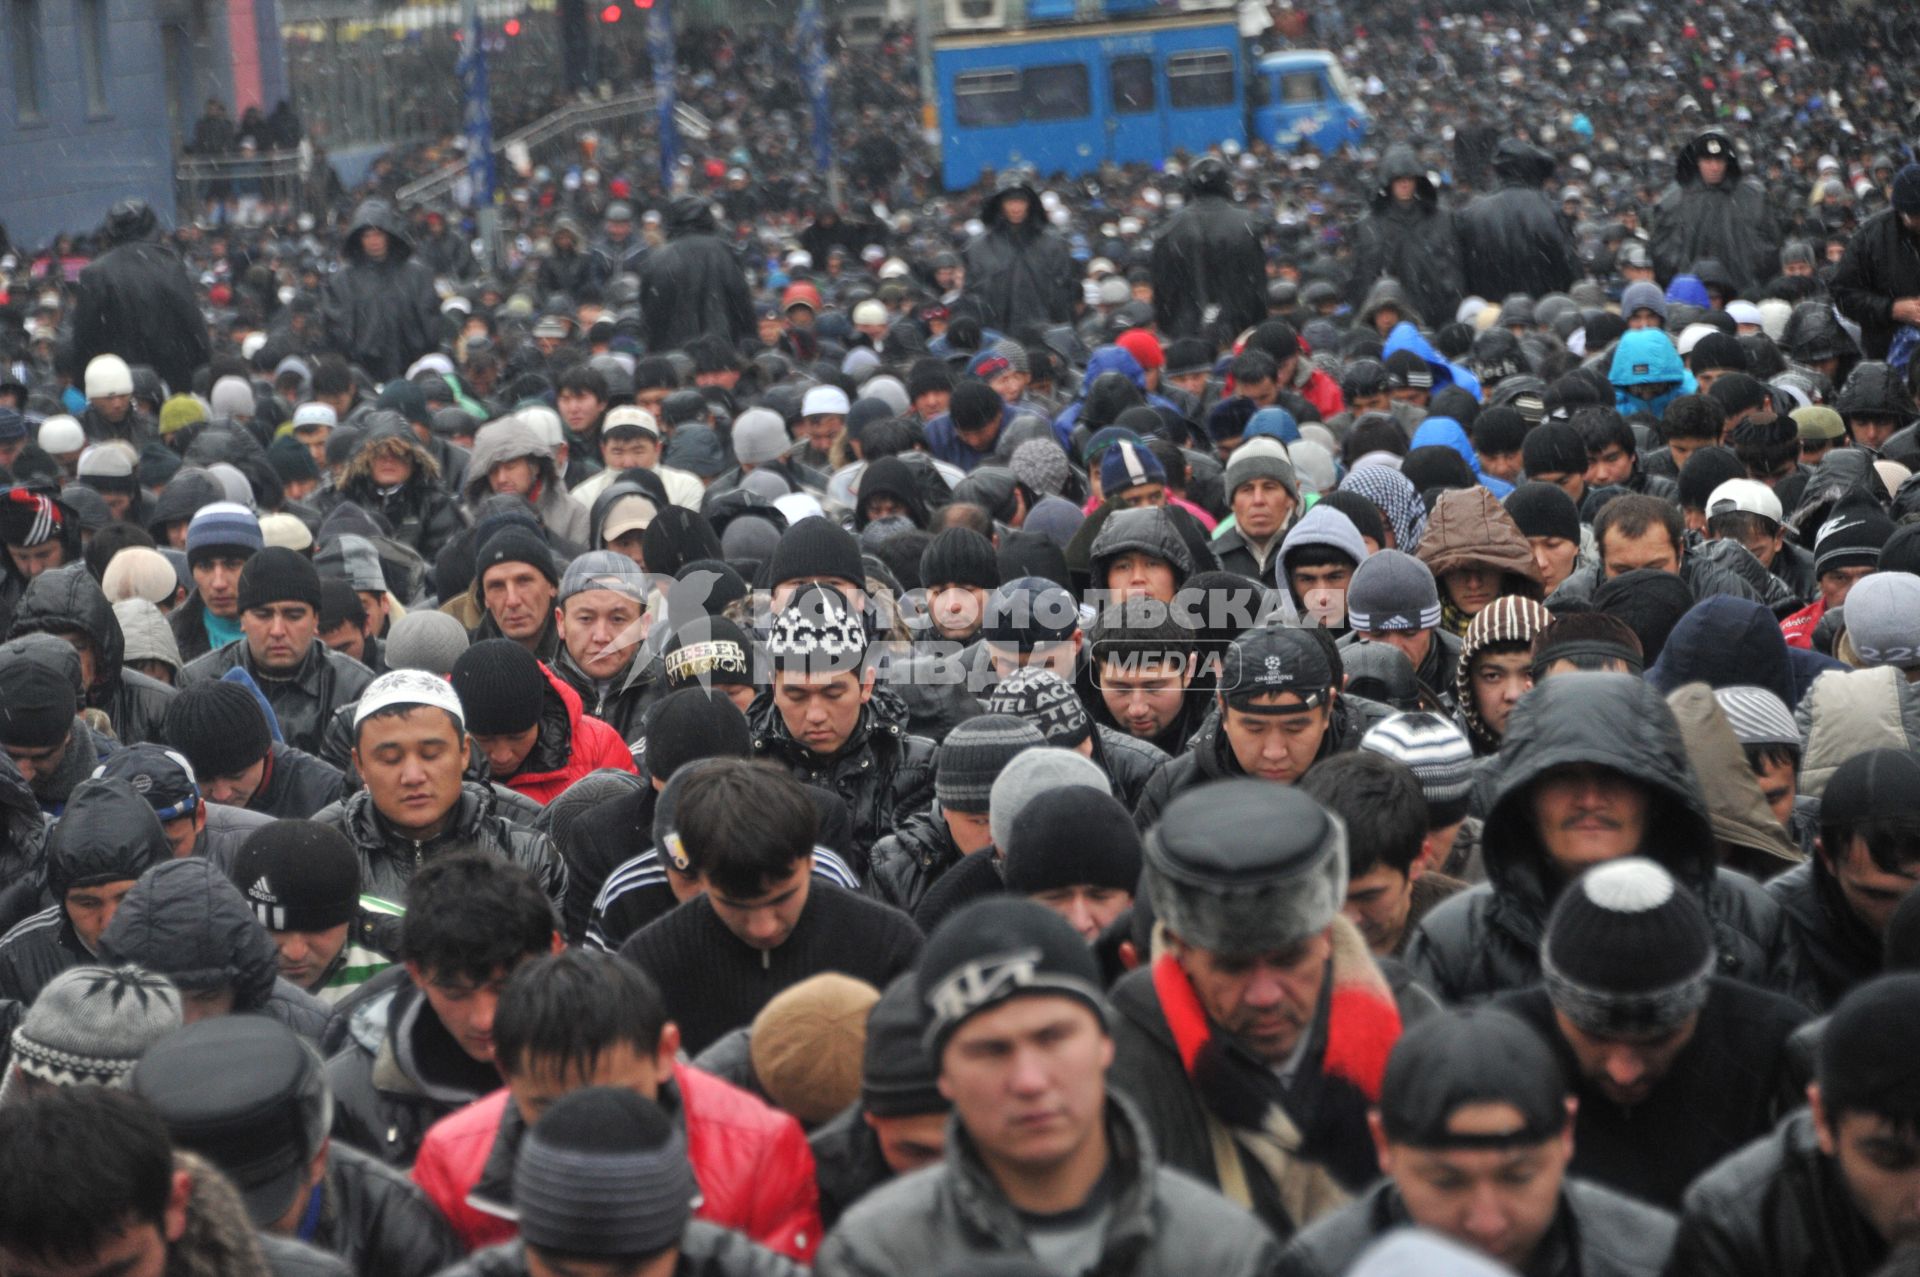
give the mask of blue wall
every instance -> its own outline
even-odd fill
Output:
[[[16,55],[10,0],[0,4],[0,167],[9,177],[0,187],[0,214],[16,246],[31,250],[60,232],[96,228],[112,201],[129,196],[143,197],[170,223],[174,215],[171,127],[167,107],[167,79],[155,0],[102,0],[105,6],[105,111],[91,112],[82,64],[81,0],[38,0],[40,16],[39,62],[40,110],[38,119],[22,118],[13,81]],[[214,28],[224,27],[224,5],[213,4]],[[202,77],[183,72],[189,82],[206,83]]]

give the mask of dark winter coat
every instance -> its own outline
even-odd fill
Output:
[[[786,1257],[753,1242],[739,1232],[693,1219],[682,1236],[677,1259],[669,1277],[806,1277],[807,1270]],[[447,1269],[440,1277],[530,1277],[523,1243],[518,1240],[479,1251],[459,1265]]]
[[[1884,360],[1899,323],[1890,316],[1894,301],[1920,296],[1920,239],[1905,230],[1896,212],[1888,208],[1869,218],[1853,235],[1828,287],[1839,311],[1860,326],[1860,346],[1866,359]]]
[[[243,668],[273,708],[284,741],[310,754],[320,755],[325,727],[338,707],[357,701],[375,676],[363,664],[328,648],[318,639],[311,640],[308,654],[290,679],[267,676],[254,663],[248,640],[244,637],[189,662],[180,672],[181,687],[218,680],[232,668]]]
[[[1650,249],[1657,275],[1663,280],[1689,271],[1695,262],[1711,258],[1725,266],[1738,292],[1766,282],[1777,275],[1781,237],[1764,189],[1758,181],[1743,178],[1739,157],[1719,130],[1708,130],[1695,137],[1676,155],[1676,181],[1660,198],[1652,214]],[[1722,140],[1728,164],[1726,175],[1718,185],[1708,186],[1701,181],[1698,168],[1702,145],[1710,135]]]
[[[1820,1152],[1811,1112],[1803,1108],[1785,1118],[1776,1128],[1703,1176],[1686,1194],[1672,1256],[1665,1272],[1671,1277],[1800,1277],[1804,1274],[1865,1274],[1875,1272],[1887,1257],[1888,1245],[1856,1207],[1833,1159]]]
[[[881,900],[912,914],[935,881],[963,858],[937,804],[917,813],[898,828],[874,844],[871,854],[870,876]]]
[[[1777,994],[1729,980],[1715,978],[1692,1037],[1645,1100],[1626,1108],[1583,1078],[1579,1064],[1556,1023],[1553,1005],[1543,987],[1501,996],[1497,1005],[1531,1024],[1553,1048],[1579,1102],[1574,1125],[1574,1153],[1569,1172],[1667,1211],[1678,1211],[1684,1190],[1712,1166],[1770,1130],[1777,1118],[1804,1101],[1804,1088],[1794,1094],[1786,1045],[1793,1032],[1809,1018],[1805,1009]]]
[[[1640,853],[1658,861],[1700,896],[1715,930],[1716,974],[1778,988],[1787,970],[1781,910],[1755,881],[1717,866],[1710,818],[1677,724],[1657,692],[1642,679],[1618,674],[1559,675],[1535,688],[1516,708],[1493,766],[1491,806],[1483,830],[1483,855],[1488,881],[1444,902],[1420,921],[1405,955],[1414,976],[1447,1003],[1468,1002],[1535,984],[1539,978],[1539,949],[1549,911],[1561,885],[1534,828],[1531,798],[1534,785],[1547,771],[1568,764],[1601,765],[1648,788],[1651,802]]]
[[[344,777],[340,771],[317,757],[279,742],[270,745],[268,768],[262,784],[252,796],[247,809],[279,819],[310,819],[314,813],[343,798],[345,786]]]
[[[1078,273],[1067,243],[1047,225],[1046,214],[1033,187],[1022,179],[1005,183],[983,206],[980,217],[985,229],[965,247],[965,295],[980,306],[983,326],[1009,332],[1028,325],[1046,326],[1073,322],[1073,307],[1079,298]],[[1005,221],[1001,203],[1011,193],[1026,197],[1030,211],[1019,226]]]
[[[948,1268],[971,1270],[988,1257],[1017,1256],[1032,1262],[1025,1226],[983,1162],[957,1118],[950,1127],[945,1160],[881,1186],[844,1215],[816,1258],[818,1277],[893,1277]],[[1101,1256],[1091,1271],[1110,1277],[1170,1277],[1174,1273],[1229,1277],[1268,1277],[1278,1259],[1274,1240],[1253,1218],[1161,1161],[1144,1120],[1127,1102],[1109,1090],[1107,1108],[1111,1205],[1101,1244]]]
[[[562,906],[568,883],[566,864],[547,836],[515,823],[506,813],[509,804],[520,804],[537,811],[529,801],[498,788],[466,781],[447,830],[432,840],[418,843],[395,832],[374,805],[370,792],[363,789],[317,812],[312,819],[339,829],[360,853],[362,893],[397,902],[405,900],[408,881],[426,860],[452,852],[478,850],[498,855],[530,871],[558,911]]]
[[[30,581],[16,608],[7,638],[41,632],[59,635],[77,630],[86,636],[94,651],[95,681],[87,690],[85,705],[105,711],[122,745],[163,740],[163,723],[168,705],[177,693],[173,687],[123,666],[125,643],[120,621],[84,563],[76,563],[44,573]]]
[[[564,252],[556,245],[539,266],[535,280],[541,297],[550,297],[558,294],[576,298],[583,286],[597,286],[605,282],[602,260],[590,250],[584,231],[572,217],[563,216],[554,223],[553,238],[567,232],[574,241],[570,249]]]
[[[231,989],[234,1013],[258,1013],[272,1017],[316,1044],[322,1039],[331,1013],[324,1003],[279,976],[276,945],[236,887],[214,865],[197,857],[165,861],[147,872],[123,900],[100,939],[100,959],[110,963],[130,963],[169,977],[185,991]]]
[[[114,353],[131,365],[150,365],[174,393],[184,393],[191,385],[194,372],[211,358],[207,326],[192,283],[178,255],[158,241],[158,223],[153,211],[142,202],[135,209],[118,206],[109,217],[107,231],[116,244],[81,272],[73,312],[73,366],[82,369],[97,355]]]
[[[1530,143],[1510,138],[1499,143],[1492,163],[1501,188],[1477,198],[1459,214],[1458,223],[1467,286],[1484,297],[1503,297],[1513,292],[1535,297],[1569,288],[1579,274],[1577,249],[1569,230],[1543,187],[1556,169],[1552,155]]]
[[[258,829],[276,818],[266,814],[228,805],[204,802],[203,807],[206,814],[206,824],[197,841],[193,854],[207,859],[228,876],[243,843]]]
[[[1861,921],[1848,904],[1822,858],[1817,855],[1771,880],[1764,888],[1783,910],[1794,981],[1785,992],[1815,1012],[1826,1013],[1852,988],[1881,973],[1883,966],[1883,938]]]
[[[341,249],[344,267],[326,280],[321,308],[324,328],[330,344],[381,384],[403,374],[414,361],[437,348],[441,316],[431,267],[412,258],[413,245],[404,223],[386,202],[368,199],[356,209]],[[377,261],[365,257],[359,240],[367,229],[379,229],[389,236],[385,257]]]
[[[1150,261],[1156,326],[1165,337],[1200,337],[1211,331],[1239,334],[1267,317],[1265,257],[1257,218],[1234,204],[1225,191],[1199,191],[1154,240]]]
[[[625,669],[611,679],[603,693],[596,681],[579,667],[563,643],[556,651],[550,663],[551,673],[563,681],[579,695],[585,713],[613,728],[630,748],[644,740],[646,715],[662,691],[662,668],[658,656],[643,646],[635,647],[633,657]]]
[[[1563,1181],[1557,1215],[1525,1268],[1530,1277],[1657,1277],[1671,1249],[1675,1226],[1672,1216],[1600,1185],[1571,1177]],[[1336,1277],[1352,1271],[1362,1252],[1385,1234],[1414,1224],[1393,1181],[1382,1180],[1353,1202],[1299,1234],[1282,1255],[1276,1277]]]
[[[1349,286],[1349,303],[1358,309],[1374,281],[1384,276],[1398,280],[1417,314],[1405,318],[1434,327],[1451,322],[1466,288],[1462,251],[1454,214],[1441,207],[1438,193],[1410,146],[1394,145],[1383,156],[1369,211],[1354,228],[1354,254]],[[1416,179],[1415,198],[1405,205],[1394,201],[1390,190],[1393,180],[1406,177]]]
[[[809,1141],[814,1157],[822,1225],[831,1231],[842,1214],[873,1190],[896,1177],[885,1159],[877,1135],[867,1121],[864,1105],[857,1102],[812,1132]]]
[[[718,235],[710,203],[698,196],[682,196],[672,201],[666,216],[667,243],[650,254],[642,267],[641,308],[647,328],[647,348],[656,353],[679,348],[701,335],[717,335],[733,346],[756,331],[748,285],[737,259]]]
[[[932,799],[935,744],[905,730],[905,707],[891,690],[877,686],[847,742],[832,759],[817,758],[789,733],[769,691],[762,691],[749,709],[753,755],[784,765],[800,782],[828,789],[845,801],[853,821],[848,861],[863,880],[869,875],[871,849],[882,836],[901,827],[912,814],[926,808]]]
[[[411,446],[414,456],[413,474],[392,493],[382,493],[372,480],[373,456],[364,445],[347,464],[340,484],[326,500],[318,502],[326,512],[347,501],[380,518],[391,528],[392,539],[417,551],[430,564],[443,548],[467,526],[467,520],[448,486],[442,482],[442,469],[437,459],[415,439],[409,426],[397,414],[382,411],[369,415],[369,443],[388,437],[399,438]]]
[[[483,1097],[499,1086],[497,1070],[466,1058],[402,967],[396,966],[371,979],[336,1008],[334,1029],[325,1045],[333,1050],[327,1065],[328,1082],[334,1098],[333,1138],[398,1168],[411,1165],[428,1128],[442,1117]]]
[[[330,1150],[328,1167],[321,1185],[320,1216],[310,1243],[345,1259],[353,1272],[395,1277],[429,1277],[461,1259],[462,1250],[450,1227],[421,1191],[403,1175],[374,1158],[343,1144],[335,1144]]]

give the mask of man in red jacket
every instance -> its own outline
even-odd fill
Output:
[[[515,1160],[524,1135],[554,1100],[592,1085],[623,1088],[657,1102],[682,1126],[702,1200],[696,1217],[737,1231],[803,1263],[810,1263],[821,1237],[813,1156],[798,1122],[712,1074],[675,1062],[681,1040],[652,981],[635,967],[604,952],[580,949],[530,961],[515,970],[494,1019],[495,1060],[508,1086],[435,1124],[427,1133],[411,1175],[471,1250],[508,1241],[517,1236],[511,1193]]]
[[[599,768],[638,772],[629,749],[614,728],[584,713],[579,694],[522,646],[510,639],[492,639],[473,644],[456,660],[450,679],[466,711],[468,732],[489,761],[492,779],[544,805],[580,778]]]

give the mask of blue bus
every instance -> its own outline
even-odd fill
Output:
[[[1365,135],[1367,118],[1331,54],[1312,51],[1271,55],[1249,71],[1233,13],[1203,12],[1050,27],[954,33],[936,38],[933,53],[944,183],[948,189],[966,188],[986,174],[1021,165],[1041,174],[1085,174],[1108,162],[1158,164],[1178,149],[1197,154],[1230,139],[1244,145],[1252,134],[1289,151],[1304,139],[1330,150]]]

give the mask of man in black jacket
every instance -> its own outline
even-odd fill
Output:
[[[272,708],[286,743],[311,754],[319,754],[325,727],[337,707],[358,700],[374,678],[370,670],[351,658],[332,651],[318,637],[320,593],[319,575],[309,558],[279,546],[255,553],[241,573],[237,593],[242,638],[190,662],[181,672],[181,688],[219,680],[232,668],[245,671]]]
[[[1266,317],[1264,253],[1257,219],[1234,205],[1231,174],[1223,160],[1209,154],[1195,161],[1186,179],[1189,202],[1154,240],[1151,264],[1156,325],[1164,338],[1241,333]]]
[[[1003,176],[995,193],[985,202],[979,215],[985,229],[965,247],[966,296],[980,307],[982,325],[1010,332],[1027,326],[1071,323],[1078,294],[1075,267],[1067,243],[1046,224],[1046,212],[1034,187],[1018,172]]]
[[[144,200],[134,198],[118,201],[109,211],[101,232],[111,247],[81,272],[73,314],[73,358],[75,367],[85,367],[96,355],[112,353],[132,365],[150,365],[173,391],[184,393],[192,384],[194,372],[210,360],[209,334],[191,283],[177,255],[159,241],[157,217]]]
[[[191,686],[174,699],[165,723],[165,741],[185,756],[209,801],[285,819],[303,819],[344,796],[344,778],[340,771],[311,754],[273,740],[264,712],[255,694],[240,684],[223,680]]]
[[[434,350],[441,317],[431,267],[412,259],[413,244],[399,218],[384,200],[366,200],[356,210],[340,251],[345,266],[326,281],[323,304],[324,325],[330,345],[381,383],[401,375],[420,356]]]
[[[1867,359],[1886,359],[1894,337],[1903,325],[1920,329],[1920,164],[1908,164],[1895,176],[1892,193],[1893,206],[1870,217],[1853,235],[1829,286],[1839,311],[1859,325],[1861,350]]]
[[[289,1029],[259,1016],[239,1016],[196,1022],[149,1048],[132,1074],[132,1090],[155,1107],[178,1145],[206,1157],[239,1188],[253,1225],[266,1233],[296,1238],[343,1257],[355,1272],[429,1277],[460,1257],[460,1246],[446,1222],[414,1184],[368,1155],[330,1142],[328,1120],[332,1104],[321,1059]],[[211,1077],[223,1078],[222,1085],[208,1086]]]
[[[122,745],[157,740],[174,689],[146,675],[124,667],[125,640],[120,621],[85,564],[73,564],[43,573],[30,581],[15,610],[8,639],[32,633],[49,633],[72,643],[81,658],[86,705],[104,711]]]
[[[1564,892],[1551,917],[1542,955],[1546,986],[1503,996],[1497,1004],[1532,1025],[1555,1049],[1578,1101],[1571,1169],[1583,1177],[1666,1210],[1677,1210],[1686,1187],[1715,1163],[1766,1132],[1781,1113],[1800,1103],[1788,1074],[1787,1038],[1807,1019],[1807,1011],[1780,995],[1713,975],[1713,930],[1696,898],[1650,859],[1630,858],[1594,868]]]
[[[1894,1246],[1920,1241],[1920,1103],[1912,1083],[1914,1059],[1920,1058],[1920,975],[1884,975],[1854,991],[1838,1007],[1822,1032],[1817,1081],[1807,1089],[1808,1107],[1785,1118],[1774,1131],[1710,1170],[1688,1191],[1668,1272],[1673,1277],[1787,1277],[1793,1273],[1873,1273]]]
[[[0,995],[28,1006],[52,978],[69,967],[98,959],[100,938],[141,875],[150,867],[171,857],[171,846],[147,802],[124,780],[88,780],[76,789],[66,812],[47,839],[45,882],[53,904],[23,921],[0,939]]]
[[[1571,1100],[1563,1076],[1544,1042],[1522,1022],[1495,1009],[1444,1012],[1407,1031],[1389,1060],[1370,1127],[1384,1179],[1352,1202],[1299,1235],[1283,1255],[1279,1271],[1287,1277],[1330,1277],[1350,1271],[1363,1250],[1384,1233],[1410,1225],[1433,1230],[1499,1262],[1501,1270],[1556,1277],[1603,1274],[1615,1277],[1656,1277],[1670,1252],[1674,1229],[1672,1216],[1567,1174],[1574,1147]]]
[[[333,1136],[394,1166],[410,1166],[427,1129],[440,1118],[498,1088],[501,1078],[493,1062],[492,1021],[506,979],[521,963],[561,948],[555,911],[529,873],[486,853],[444,856],[423,868],[409,885],[398,941],[404,967],[388,969],[340,1004],[326,1046],[333,1051],[326,1070],[335,1099]]]
[[[1475,199],[1458,217],[1466,280],[1481,295],[1498,298],[1517,292],[1536,297],[1569,288],[1578,274],[1578,254],[1571,233],[1543,188],[1557,167],[1551,154],[1528,142],[1511,138],[1500,141],[1492,163],[1501,188]]]
[[[689,1054],[694,1056],[724,1034],[747,1023],[779,992],[821,971],[834,970],[882,987],[913,965],[922,939],[907,916],[879,903],[814,880],[812,860],[819,815],[811,799],[792,778],[738,759],[711,759],[684,774],[672,811],[673,831],[662,844],[683,871],[696,875],[704,891],[632,936],[619,952],[657,981]]]
[[[1739,291],[1767,282],[1776,272],[1781,239],[1765,189],[1756,179],[1743,179],[1741,163],[1731,137],[1719,128],[1707,128],[1690,140],[1675,156],[1675,182],[1662,196],[1651,217],[1651,248],[1658,277],[1667,279],[1689,270],[1702,259],[1715,259],[1726,268]]]
[[[1400,143],[1386,150],[1377,172],[1377,186],[1371,195],[1369,211],[1354,228],[1354,264],[1349,279],[1349,303],[1358,310],[1371,285],[1382,276],[1399,280],[1419,315],[1403,317],[1435,327],[1451,321],[1466,287],[1461,247],[1453,213],[1441,206],[1438,192],[1411,147]]]
[[[674,198],[666,216],[667,243],[651,253],[642,265],[641,308],[647,327],[647,347],[655,353],[681,348],[694,339],[712,333],[733,345],[754,334],[755,324],[750,293],[739,262],[718,234],[711,206],[702,196],[687,195]]]

